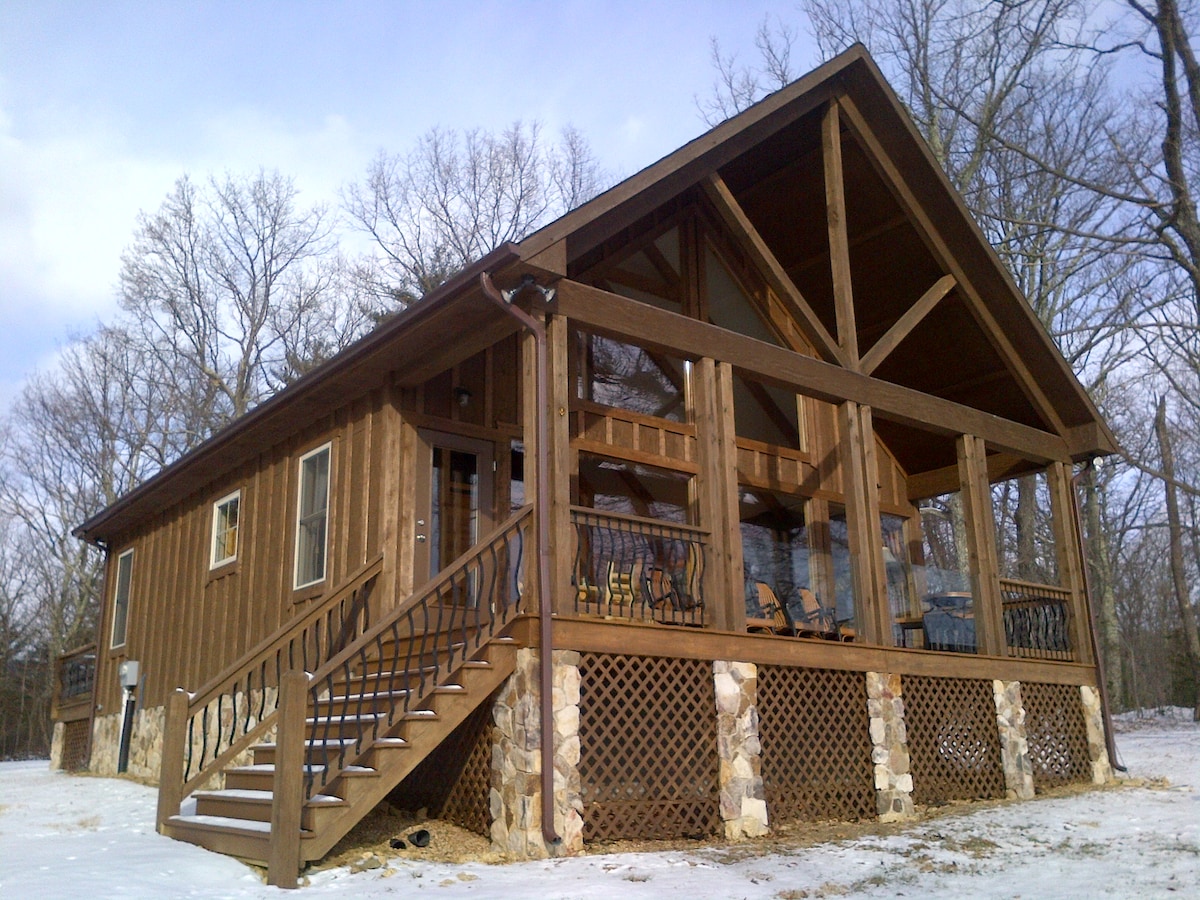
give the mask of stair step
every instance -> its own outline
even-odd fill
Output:
[[[271,825],[269,821],[265,822],[230,817],[209,815],[181,815],[170,817],[169,822],[173,824],[184,824],[210,830],[218,830],[225,833],[241,833],[249,836],[266,834],[270,833]]]

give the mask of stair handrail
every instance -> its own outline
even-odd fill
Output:
[[[312,669],[370,627],[369,595],[382,569],[384,556],[381,552],[349,575],[302,614],[288,621],[193,694],[179,688],[167,701],[159,788],[158,823],[160,830],[171,816],[178,814],[180,802],[275,724],[277,697],[267,696],[285,672],[297,668]],[[210,749],[207,716],[213,703],[220,733]],[[231,720],[228,727],[221,724],[227,706]],[[229,743],[221,750],[221,743],[228,729]],[[195,735],[197,717],[200,721],[200,736]],[[199,743],[199,760],[193,758]]]
[[[533,504],[526,504],[509,517],[357,639],[318,668],[309,679],[309,704],[314,710],[323,699],[331,697],[336,675],[352,678],[352,666],[386,662],[383,647],[387,641],[397,648],[401,640],[410,637],[406,662],[433,653],[434,665],[428,679],[423,672],[415,691],[406,687],[402,702],[390,706],[385,721],[361,726],[350,747],[344,743],[332,753],[329,738],[336,717],[314,717],[307,736],[314,742],[305,779],[305,797],[309,797],[357,761],[382,730],[386,731],[402,716],[421,703],[480,648],[518,614],[526,593],[521,577],[525,567],[525,532],[532,520]],[[429,601],[455,595],[456,590],[476,592],[474,607],[435,606]],[[488,603],[488,615],[483,615],[485,579],[493,593],[498,584],[513,590],[513,595],[499,603]],[[452,634],[462,638],[460,649],[441,652],[429,635]],[[366,707],[360,694],[355,716],[341,713],[339,727],[349,718],[359,719]],[[424,622],[417,623],[418,613],[424,613]],[[500,555],[506,556],[501,573]],[[396,678],[394,665],[390,677]]]

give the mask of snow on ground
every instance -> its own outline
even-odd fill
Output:
[[[671,894],[699,898],[768,898],[786,900],[811,897],[1032,898],[1200,896],[1200,726],[1190,722],[1190,711],[1170,710],[1146,717],[1123,717],[1118,723],[1118,746],[1131,780],[1125,787],[1036,800],[963,808],[874,834],[800,848],[746,844],[737,847],[605,855],[504,865],[424,863],[394,858],[387,868],[353,874],[345,867],[317,873],[299,897],[376,897],[406,894],[442,898],[530,898],[656,898]],[[159,836],[154,831],[155,791],[129,781],[50,773],[44,761],[0,763],[0,898],[123,898],[279,898],[284,894],[262,884],[258,873],[229,858]]]

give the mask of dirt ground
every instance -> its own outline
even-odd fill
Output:
[[[490,849],[490,839],[445,821],[398,810],[385,802],[369,814],[322,860],[309,868],[312,872],[345,865],[378,869],[394,859],[451,863],[478,862],[501,864],[512,860]],[[589,843],[585,848],[585,855],[706,849],[730,862],[813,845],[851,841],[864,836],[896,834],[917,823],[1020,801],[997,800],[993,801],[957,801],[940,806],[918,808],[916,818],[903,823],[883,824],[872,821],[848,822],[836,821],[784,823],[774,827],[768,837],[731,843],[717,836],[701,840],[683,839],[660,841],[633,840]],[[1088,784],[1070,785],[1039,793],[1039,797],[1064,797],[1095,790],[1121,790],[1130,787],[1155,787],[1141,780],[1129,779],[1101,789]],[[422,828],[431,833],[428,847],[414,847],[408,836]],[[397,838],[405,842],[405,849],[392,849],[390,842]]]

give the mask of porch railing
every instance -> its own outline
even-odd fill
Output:
[[[1008,579],[1000,579],[1005,636],[1008,654],[1013,657],[1071,661],[1075,656],[1070,640],[1070,621],[1071,593],[1063,588]]]
[[[193,695],[179,689],[168,698],[160,779],[158,822],[160,829],[179,809],[180,802],[263,736],[276,722],[279,686],[284,673],[298,669],[310,671],[320,666],[370,628],[370,595],[382,567],[383,556],[379,555],[355,572],[306,613],[289,622]]]
[[[57,674],[53,704],[53,717],[58,718],[60,709],[79,705],[90,704],[94,689],[96,666],[96,644],[93,642],[74,649],[60,655],[57,660]]]
[[[309,707],[324,710],[313,718],[307,733],[310,744],[305,779],[305,796],[310,797],[356,761],[361,753],[410,711],[417,710],[435,690],[521,611],[525,593],[526,551],[533,506],[527,504],[348,647],[317,668],[308,680]]]
[[[571,520],[576,534],[573,572],[574,608],[578,614],[649,620],[665,624],[704,625],[704,573],[708,533],[695,527],[646,518],[603,512],[581,507],[571,507]]]

